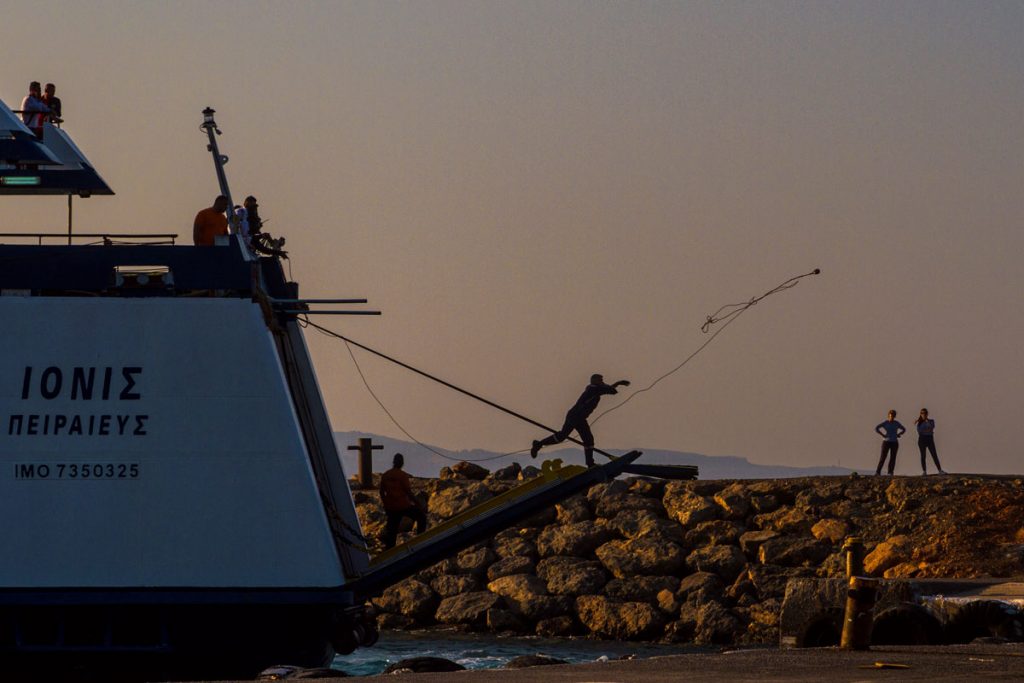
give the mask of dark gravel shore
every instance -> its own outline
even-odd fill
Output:
[[[713,654],[692,654],[590,664],[539,667],[513,670],[481,670],[450,673],[408,674],[410,683],[524,683],[533,681],[577,683],[591,682],[652,683],[675,681],[699,682],[746,681],[761,683],[780,681],[846,683],[865,681],[954,681],[994,680],[1024,681],[1024,644],[999,645],[973,645],[930,647],[879,647],[867,652],[847,652],[836,648],[779,650],[775,649],[738,650]],[[395,676],[360,677],[359,681],[396,681]],[[876,662],[909,667],[874,668]]]

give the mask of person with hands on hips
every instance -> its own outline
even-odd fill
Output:
[[[881,456],[876,471],[876,476],[880,475],[887,456],[889,455],[888,474],[893,476],[899,445],[899,438],[906,432],[906,428],[896,420],[897,410],[889,410],[888,419],[876,426],[875,430],[883,439],[881,450]]]

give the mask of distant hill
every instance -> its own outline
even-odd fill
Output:
[[[523,466],[545,459],[561,458],[565,464],[584,464],[582,448],[545,449],[537,461],[532,461],[527,452],[505,457],[500,453],[478,449],[454,451],[438,447],[430,447],[448,458],[443,457],[412,442],[361,432],[336,432],[335,436],[347,474],[352,477],[357,471],[357,452],[348,450],[348,446],[357,444],[359,438],[370,437],[374,443],[384,445],[383,450],[373,452],[374,470],[379,472],[390,468],[394,452],[404,453],[406,462],[405,470],[414,476],[425,477],[436,477],[441,468],[461,460],[474,461],[491,470],[507,466],[514,461]],[[648,464],[681,464],[698,466],[701,479],[771,479],[816,476],[849,475],[853,470],[836,466],[800,467],[755,464],[740,456],[712,456],[678,451],[641,449],[645,453],[638,462]],[[626,451],[610,450],[614,454],[619,455]],[[605,459],[596,455],[598,463]]]

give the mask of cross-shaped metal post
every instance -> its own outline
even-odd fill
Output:
[[[358,479],[360,488],[373,488],[372,471],[372,450],[383,450],[383,445],[377,444],[373,444],[371,438],[360,438],[357,445],[349,446],[347,450],[355,450],[359,452],[358,467]]]

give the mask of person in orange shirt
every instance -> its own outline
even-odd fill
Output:
[[[396,453],[393,460],[393,468],[383,473],[380,480],[379,491],[387,518],[383,541],[385,549],[395,545],[401,521],[405,517],[409,517],[416,522],[416,534],[426,531],[427,522],[426,515],[413,495],[410,476],[402,470],[404,463],[404,456],[400,453]]]
[[[199,211],[195,218],[193,230],[193,241],[196,246],[213,246],[215,237],[228,235],[228,224],[225,212],[229,206],[227,196],[221,195],[215,199],[213,206]]]

